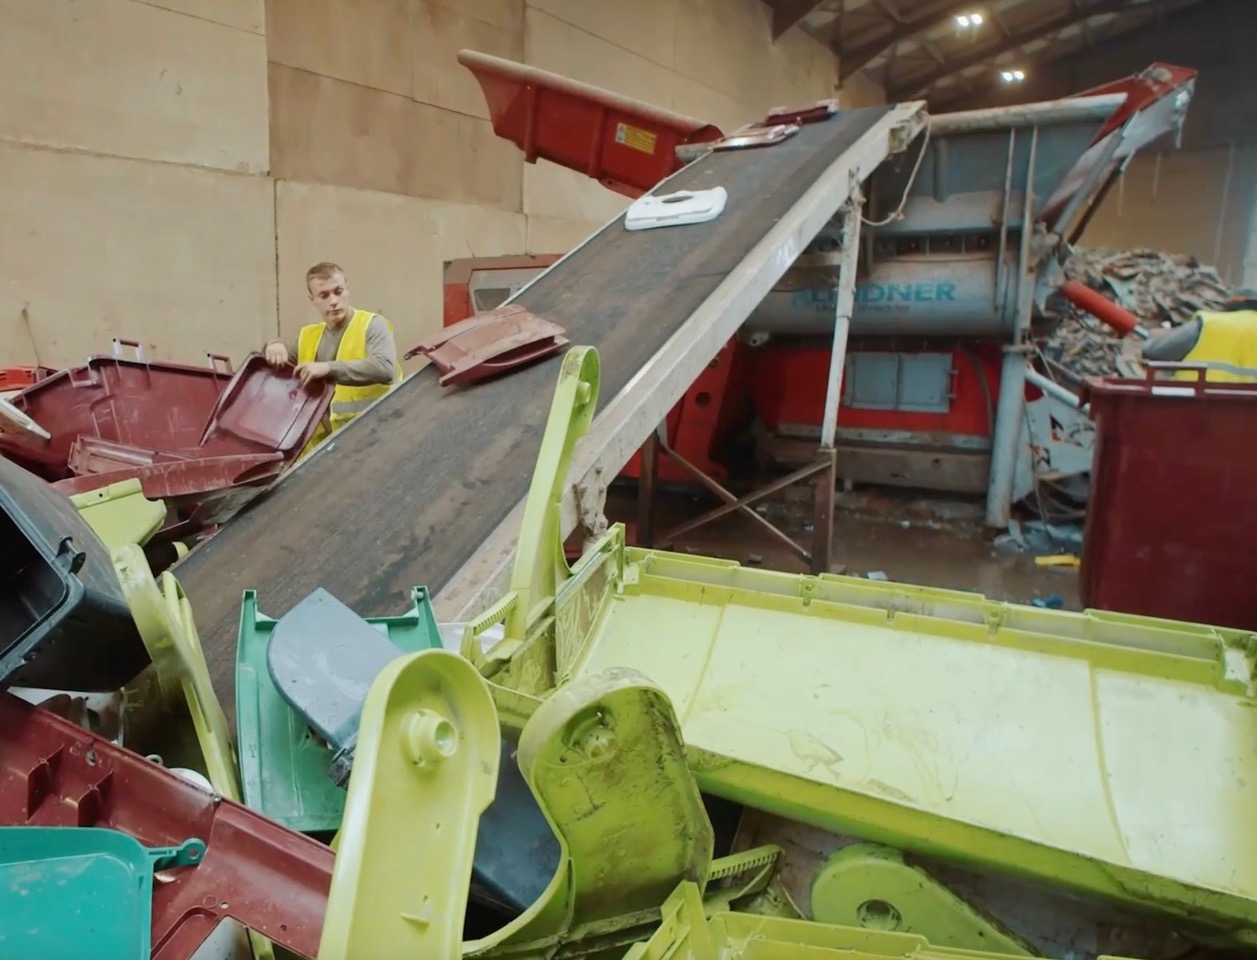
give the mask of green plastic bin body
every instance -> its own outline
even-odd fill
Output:
[[[5,960],[72,960],[88,956],[96,960],[147,960],[150,954],[153,869],[194,864],[205,854],[204,842],[190,839],[178,848],[147,848],[129,834],[105,828],[48,827],[0,827],[0,959]]]
[[[326,775],[333,752],[312,734],[304,720],[295,713],[281,697],[270,677],[267,664],[267,645],[276,620],[258,612],[256,591],[246,590],[243,596],[238,638],[236,684],[236,715],[238,754],[245,805],[300,833],[336,832],[341,823],[347,793]],[[412,608],[401,616],[366,619],[405,654],[442,646],[426,587],[414,587],[411,594]]]

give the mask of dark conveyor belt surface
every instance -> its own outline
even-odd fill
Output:
[[[365,617],[393,615],[404,609],[411,585],[427,585],[435,595],[526,494],[561,362],[556,358],[495,381],[464,389],[442,389],[430,367],[409,379],[205,543],[181,560],[174,571],[189,595],[218,695],[230,711],[234,706],[234,658],[242,590],[256,588],[260,610],[276,618],[320,586]],[[721,218],[706,224],[629,233],[618,219],[520,293],[513,301],[566,327],[571,343],[596,346],[602,355],[601,407],[605,407],[830,165],[887,114],[881,107],[839,113],[827,122],[804,127],[797,136],[770,148],[714,153],[686,167],[664,189],[726,187],[729,201]]]

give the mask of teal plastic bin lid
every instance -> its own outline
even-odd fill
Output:
[[[304,833],[332,833],[340,828],[347,793],[328,777],[333,751],[311,732],[305,720],[285,702],[270,677],[267,660],[268,643],[277,621],[258,612],[256,591],[248,590],[243,595],[237,650],[236,695],[236,719],[238,754],[244,804],[289,828]],[[426,588],[414,587],[411,592],[412,608],[401,616],[365,619],[404,654],[443,646]]]
[[[110,829],[62,827],[0,827],[0,959],[77,960],[88,955],[94,960],[146,960],[150,955],[153,871],[198,864],[207,849],[201,840],[190,839],[178,847],[147,848],[130,835]]]

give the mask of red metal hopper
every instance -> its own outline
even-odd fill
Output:
[[[716,126],[531,67],[470,50],[462,50],[457,59],[475,75],[486,97],[495,133],[519,146],[529,163],[542,158],[583,173],[622,195],[638,197],[684,165],[676,156],[676,147],[718,140],[723,134]]]

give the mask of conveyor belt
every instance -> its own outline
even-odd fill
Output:
[[[175,571],[191,600],[218,694],[230,710],[234,686],[232,672],[242,590],[256,588],[261,610],[275,618],[320,586],[364,616],[389,615],[403,608],[412,584],[441,588],[525,496],[552,395],[558,360],[553,359],[496,381],[465,389],[441,389],[431,369],[410,378],[213,537],[182,560]],[[639,232],[626,232],[617,219],[514,297],[513,301],[564,326],[572,343],[597,346],[602,358],[601,407],[608,404],[828,169],[894,108],[845,111],[771,148],[713,153],[671,177],[667,189],[725,187],[730,197],[723,216],[708,224]]]

